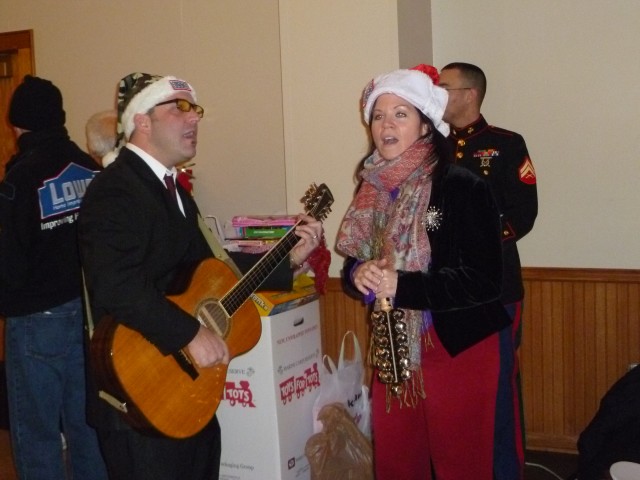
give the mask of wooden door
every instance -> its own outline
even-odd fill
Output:
[[[5,165],[15,152],[15,137],[7,119],[9,102],[16,87],[21,83],[24,76],[28,74],[35,74],[35,69],[33,49],[33,30],[28,30],[0,33],[0,112],[2,112],[2,119],[0,119],[0,180],[4,177]]]

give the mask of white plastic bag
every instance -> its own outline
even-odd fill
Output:
[[[312,411],[313,415],[314,433],[322,432],[322,424],[318,419],[318,414],[323,406],[333,403],[341,403],[347,410],[362,433],[369,439],[371,438],[371,419],[369,390],[367,386],[363,385],[364,367],[361,350],[354,331],[347,331],[343,338],[337,367],[331,358],[325,354],[323,358],[323,367],[320,378],[320,391],[314,403]],[[352,336],[354,359],[344,359],[345,342],[348,336]]]

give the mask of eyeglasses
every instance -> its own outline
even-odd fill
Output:
[[[168,101],[160,102],[154,106],[159,106],[168,104],[175,103],[178,109],[182,112],[187,113],[193,110],[197,114],[199,118],[203,118],[204,113],[204,109],[200,105],[194,104],[184,99],[173,99]]]
[[[441,87],[448,91],[457,90],[469,90],[473,88],[471,87],[463,87],[455,88],[445,87]]]

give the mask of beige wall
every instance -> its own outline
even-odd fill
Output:
[[[465,0],[432,0],[434,60],[438,68],[451,61],[464,60],[481,65],[488,77],[489,86],[484,108],[488,121],[524,134],[538,177],[540,212],[534,230],[519,243],[524,265],[531,266],[614,268],[640,268],[640,163],[637,148],[639,142],[640,98],[639,78],[640,2],[621,0],[606,2],[599,0],[542,0],[470,2]]]
[[[323,0],[315,1],[281,0],[282,65],[285,118],[286,160],[289,210],[294,212],[303,189],[311,182],[326,183],[334,195],[335,201],[332,211],[325,224],[327,242],[332,248],[340,221],[352,197],[355,185],[353,175],[356,165],[368,149],[366,133],[361,121],[359,109],[361,91],[374,74],[398,67],[397,7],[395,1],[349,0]],[[338,255],[334,253],[331,276],[338,276],[342,261]]]
[[[84,147],[84,123],[93,112],[113,106],[118,79],[133,71],[178,75],[190,81],[195,87],[199,103],[205,107],[205,116],[200,125],[195,189],[203,214],[215,214],[224,219],[240,213],[269,213],[286,210],[286,197],[278,4],[278,0],[242,1],[189,0],[185,1],[150,0],[122,1],[83,0],[62,2],[51,0],[0,0],[0,32],[33,28],[35,41],[36,73],[55,82],[63,90],[69,129],[73,139]]]
[[[484,109],[489,120],[524,134],[539,175],[540,216],[533,233],[522,241],[523,262],[530,266],[640,268],[638,165],[636,156],[640,66],[636,47],[640,40],[640,3],[631,1],[603,2],[599,0],[542,0],[469,2],[465,0],[140,0],[65,0],[0,0],[0,31],[34,29],[37,73],[56,82],[64,92],[71,136],[82,146],[84,122],[93,112],[110,107],[118,78],[135,70],[182,75],[196,86],[199,101],[207,112],[201,125],[196,169],[196,195],[203,212],[228,220],[233,214],[295,212],[300,209],[299,198],[310,182],[327,182],[337,200],[326,225],[328,240],[332,247],[339,222],[354,192],[353,169],[368,148],[358,108],[361,89],[372,76],[387,70],[433,59],[437,66],[460,59],[478,63],[486,70],[491,85]],[[335,255],[330,273],[337,277],[341,261]],[[429,22],[429,7],[432,19],[424,30],[411,32],[417,23]]]
[[[433,57],[431,9],[431,0],[398,0],[398,13],[399,63],[399,68],[409,68],[422,63],[429,64],[433,64]]]
[[[366,149],[366,138],[358,110],[360,91],[373,74],[398,67],[397,5],[395,0],[279,0],[170,1],[160,0],[115,1],[87,0],[68,1],[63,12],[57,0],[0,0],[0,31],[34,29],[37,74],[54,81],[63,90],[70,134],[79,144],[84,145],[84,123],[91,114],[112,105],[118,79],[134,70],[183,76],[193,84],[206,113],[200,125],[195,187],[196,197],[204,214],[215,214],[222,222],[235,214],[300,212],[299,200],[311,182],[327,183],[337,199],[327,225],[327,238],[332,248],[337,226],[353,192],[352,171]],[[332,274],[338,276],[341,259],[334,255]]]

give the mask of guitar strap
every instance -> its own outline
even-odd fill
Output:
[[[198,212],[198,221],[199,227],[216,258],[229,266],[236,276],[240,279],[242,275],[236,264],[229,256],[220,243],[217,238],[209,228],[200,214]],[[81,268],[85,312],[86,320],[86,326],[89,339],[93,336],[95,323],[94,325],[84,271],[85,270]],[[126,402],[123,402],[104,390],[100,390],[97,395],[118,410],[124,413],[128,413]],[[197,372],[186,369],[187,372],[194,380]],[[176,358],[181,365],[183,365],[180,358]]]
[[[85,278],[84,269],[81,269],[83,289],[84,301],[85,314],[87,322],[87,331],[90,340],[92,338],[94,330],[94,324],[93,320],[89,301],[89,297]]]
[[[89,339],[91,341],[94,331],[94,324],[89,300],[89,296],[85,278],[84,270],[82,267],[81,269],[84,301],[85,315],[87,321],[86,326]],[[98,397],[102,399],[118,410],[124,413],[128,413],[126,402],[122,402],[112,395],[103,390],[98,390]]]
[[[208,226],[200,214],[198,212],[198,223],[201,230],[215,257],[229,266],[237,277],[238,278],[242,278],[242,274],[233,260],[232,260]],[[94,324],[91,311],[88,292],[85,279],[84,270],[82,270],[82,279],[85,311],[87,322],[87,327],[89,338],[92,337],[94,330]]]
[[[215,257],[229,266],[238,279],[242,278],[242,274],[237,266],[220,243],[217,237],[213,233],[204,220],[202,216],[198,212],[198,221],[200,229],[201,230]]]

